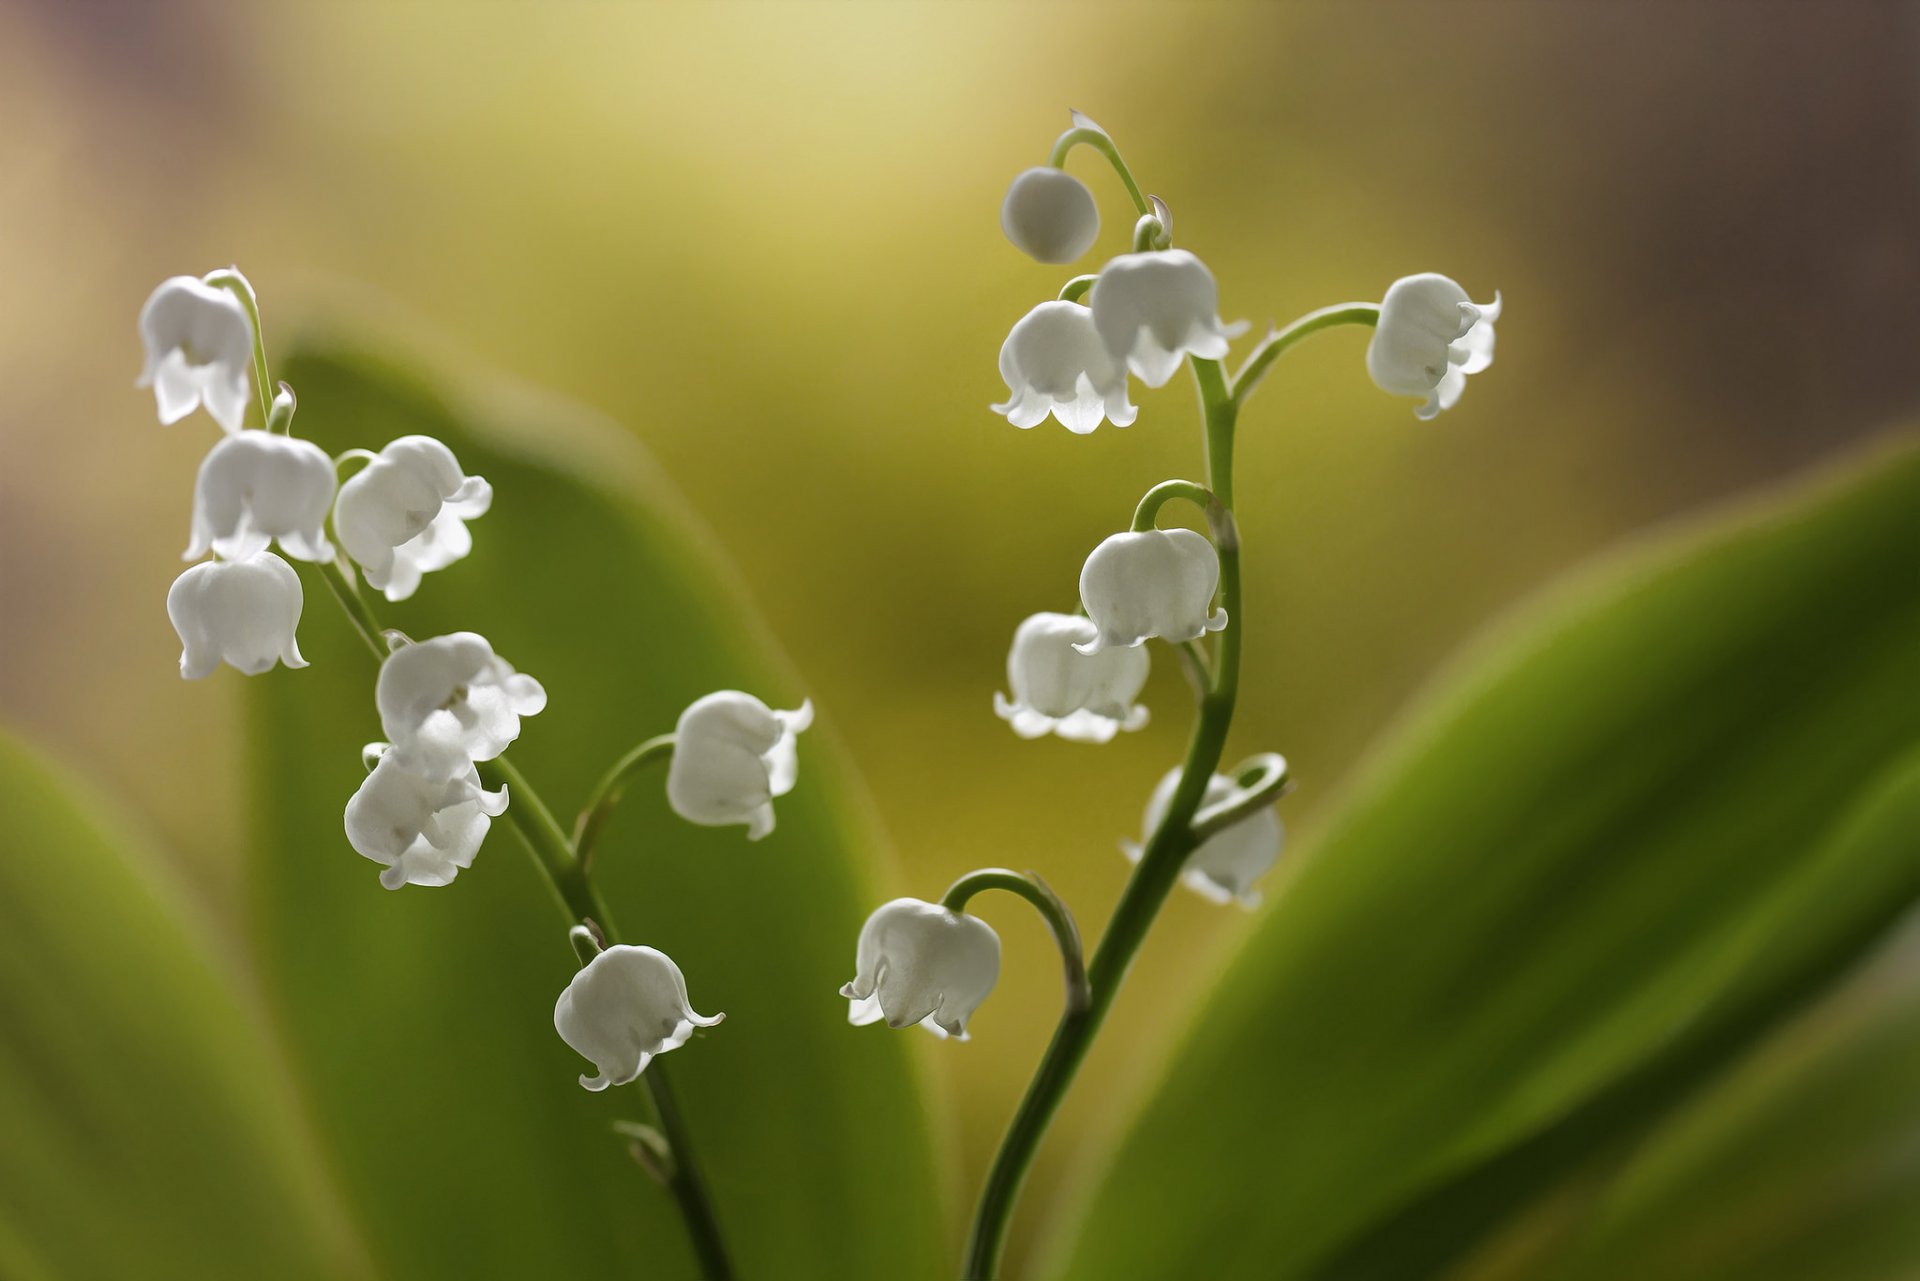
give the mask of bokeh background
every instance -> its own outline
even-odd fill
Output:
[[[1040,868],[1093,930],[1117,897],[1140,804],[1184,743],[1184,692],[1171,662],[1154,674],[1155,725],[1105,749],[1017,741],[989,711],[1012,626],[1033,609],[1070,607],[1079,560],[1154,480],[1200,470],[1196,409],[1184,384],[1147,394],[1130,430],[1018,432],[989,412],[1005,329],[1068,274],[1028,262],[1000,239],[996,207],[1011,174],[1044,158],[1071,105],[1101,120],[1220,280],[1224,312],[1262,325],[1432,269],[1506,300],[1498,363],[1444,420],[1427,426],[1366,382],[1361,335],[1337,331],[1290,355],[1244,419],[1238,476],[1252,605],[1238,748],[1284,750],[1300,783],[1284,814],[1298,835],[1433,667],[1490,616],[1596,549],[1905,426],[1920,400],[1920,18],[1909,3],[1797,3],[755,4],[0,3],[0,420],[0,718],[103,783],[152,824],[215,921],[244,934],[239,677],[183,685],[162,603],[183,534],[204,424],[154,425],[133,317],[158,279],[237,261],[261,290],[269,339],[370,313],[471,364],[562,391],[627,426],[709,522],[796,663],[812,696],[856,760],[896,853],[895,889],[932,897],[958,872],[988,862]],[[1155,1061],[1168,1012],[1192,998],[1245,921],[1183,896],[1169,910],[1038,1169],[1039,1196],[1063,1177],[1076,1144]],[[920,1047],[949,1092],[971,1190],[1058,1012],[1057,967],[1037,926],[1006,913],[1007,974],[968,1046]],[[1073,160],[1108,214],[1101,251],[1121,249],[1131,220],[1113,175],[1086,152]],[[554,548],[555,566],[590,566],[591,548]]]

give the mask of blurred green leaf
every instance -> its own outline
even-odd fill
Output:
[[[1202,1009],[1193,1030],[1053,1257],[1067,1276],[1407,1278],[1436,1275],[1586,1154],[1657,1118],[1867,950],[1920,890],[1920,854],[1911,842],[1841,843],[1826,861],[1811,857],[1830,825],[1896,755],[1920,739],[1920,574],[1920,453],[1909,448],[1800,499],[1640,553],[1562,589],[1468,658],[1365,773]]]
[[[367,1263],[321,1167],[257,1007],[235,987],[232,961],[212,946],[207,928],[154,874],[151,856],[100,818],[105,806],[21,746],[0,734],[0,810],[6,817],[0,872],[0,1274],[14,1281],[90,1281],[94,1278],[335,1278],[366,1275]]]
[[[385,891],[343,838],[342,807],[363,776],[358,748],[378,736],[373,665],[332,604],[310,587],[301,640],[312,668],[252,682],[262,946],[299,1063],[376,1251],[402,1277],[690,1276],[692,1261],[670,1199],[630,1159],[612,1124],[641,1116],[638,1087],[592,1096],[575,1082],[586,1065],[554,1035],[551,1008],[575,968],[560,912],[511,830],[498,823],[474,865],[447,888]],[[778,803],[778,831],[754,845],[742,831],[692,828],[666,810],[658,772],[636,784],[600,846],[595,865],[626,939],[662,948],[684,968],[696,1009],[726,1012],[728,1022],[656,1062],[670,1072],[735,1261],[744,1276],[894,1278],[936,1271],[949,1246],[928,1117],[906,1039],[848,1027],[837,986],[849,977],[857,928],[874,903],[873,840],[828,727],[802,737],[800,787]],[[334,452],[420,432],[441,438],[496,490],[470,558],[428,578],[413,601],[380,607],[383,620],[417,637],[473,629],[549,690],[549,709],[527,722],[511,756],[565,820],[620,751],[671,726],[685,703],[715,688],[740,687],[787,708],[807,692],[779,662],[707,543],[644,456],[618,429],[568,408],[487,385],[443,399],[433,385],[359,347],[308,342],[281,369],[301,395],[296,431]]]

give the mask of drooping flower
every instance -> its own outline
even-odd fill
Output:
[[[1387,290],[1367,353],[1368,374],[1384,392],[1424,399],[1415,416],[1428,421],[1458,402],[1468,376],[1489,367],[1493,360],[1495,341],[1494,325],[1501,312],[1499,292],[1490,304],[1474,304],[1461,286],[1444,275],[1425,273],[1399,279]]]
[[[167,596],[168,616],[183,645],[180,666],[184,679],[201,679],[211,674],[222,660],[248,676],[263,673],[282,661],[289,669],[307,666],[297,647],[296,631],[303,607],[303,593],[297,574],[284,560],[265,550],[240,559],[207,561],[187,568],[175,581]]]
[[[1007,401],[990,407],[1020,429],[1030,428],[1042,422],[1050,412],[1066,429],[1080,435],[1093,432],[1104,418],[1121,428],[1135,422],[1137,411],[1128,398],[1125,365],[1109,354],[1095,329],[1090,311],[1077,303],[1057,300],[1040,303],[1014,325],[1000,351],[999,370],[1010,391]]]
[[[1012,181],[1001,207],[1001,226],[1012,245],[1043,264],[1065,264],[1080,258],[1094,245],[1101,223],[1092,193],[1075,177],[1056,167],[1037,167],[1023,171]]]
[[[615,945],[601,952],[575,975],[555,1005],[555,1029],[567,1045],[596,1065],[597,1075],[579,1077],[582,1086],[594,1092],[631,1082],[643,1072],[653,1056],[683,1046],[697,1027],[710,1027],[723,1022],[725,1015],[704,1016],[692,1011],[682,970],[664,953],[645,946]]]
[[[430,436],[410,435],[391,441],[366,467],[342,484],[334,508],[334,530],[348,554],[361,566],[366,581],[392,601],[405,600],[416,591],[423,573],[449,566],[471,551],[471,536],[464,523],[487,512],[493,492],[485,478],[465,475],[450,448]]]
[[[1269,805],[1211,836],[1189,855],[1181,876],[1183,884],[1209,901],[1223,905],[1233,900],[1250,909],[1258,905],[1261,897],[1254,883],[1275,865],[1282,851],[1285,833],[1276,810]],[[1226,775],[1212,774],[1195,817],[1196,823],[1237,803],[1247,792]],[[1157,829],[1167,813],[1182,774],[1178,766],[1163,777],[1148,800],[1143,819],[1143,843]],[[1120,846],[1130,861],[1139,861],[1144,844],[1127,841]]]
[[[995,693],[995,713],[1009,722],[1017,735],[1028,740],[1052,733],[1066,740],[1101,743],[1109,741],[1121,730],[1134,731],[1148,723],[1149,710],[1135,702],[1149,675],[1150,661],[1145,647],[1107,648],[1093,654],[1082,654],[1075,646],[1094,642],[1099,630],[1090,619],[1076,615],[1042,612],[1026,618],[1016,630],[1006,662],[1011,696]]]
[[[775,828],[773,800],[791,791],[797,779],[797,734],[808,728],[814,718],[810,700],[793,711],[777,711],[745,692],[727,690],[708,694],[687,707],[678,720],[666,787],[670,807],[685,820],[705,826],[747,825],[749,840],[759,840]]]
[[[403,885],[444,886],[470,864],[489,831],[491,819],[505,812],[509,800],[505,786],[492,793],[483,789],[477,771],[470,764],[464,773],[447,780],[423,776],[410,771],[401,755],[378,744],[379,760],[345,807],[345,830],[352,848],[365,857],[386,866],[379,879],[384,888],[397,889]]]
[[[266,549],[276,539],[287,556],[312,562],[330,561],[334,553],[324,529],[335,488],[335,471],[329,455],[311,442],[261,430],[244,430],[221,439],[203,460],[197,476],[189,546],[183,558],[196,561],[210,550],[226,560],[241,560]]]
[[[384,732],[409,771],[440,781],[464,775],[471,764],[500,756],[519,734],[521,717],[535,715],[546,706],[546,692],[536,679],[518,672],[496,655],[486,638],[466,631],[404,645],[386,658],[377,679],[376,700]]]
[[[245,307],[232,292],[190,276],[176,276],[162,282],[149,297],[139,316],[139,328],[147,356],[136,386],[154,388],[160,421],[165,425],[177,422],[202,403],[226,432],[240,431],[249,392],[249,375],[253,346],[253,328]]]
[[[1111,647],[1136,646],[1152,636],[1180,643],[1226,627],[1225,609],[1209,611],[1219,578],[1218,556],[1211,542],[1193,530],[1177,529],[1119,533],[1106,538],[1087,558],[1080,577],[1080,598],[1098,632],[1091,640],[1074,645],[1080,653],[1090,655]]]
[[[918,899],[900,898],[882,905],[869,916],[858,938],[855,979],[841,987],[841,995],[850,1000],[849,1021],[856,1026],[883,1020],[895,1030],[918,1024],[942,1037],[967,1038],[967,1021],[992,990],[999,974],[1000,944],[996,933],[980,918]]]
[[[1218,315],[1218,292],[1214,278],[1202,261],[1186,249],[1170,249],[1132,253],[1112,259],[1101,271],[1087,296],[1093,322],[1108,353],[1131,368],[1149,387],[1158,388],[1170,380],[1188,353],[1209,360],[1226,356],[1230,339],[1246,331],[1246,323],[1225,324]]]

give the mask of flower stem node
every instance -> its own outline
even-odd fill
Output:
[[[1000,965],[1000,942],[994,930],[978,917],[918,899],[901,897],[877,908],[864,924],[858,939],[855,978],[839,990],[850,1002],[849,1021],[857,1027],[884,1020],[890,1028],[901,1029],[917,1024],[943,1038],[968,1039],[966,1022],[996,984]]]
[[[1100,221],[1094,197],[1083,183],[1060,168],[1044,166],[1024,170],[1011,183],[1001,207],[1001,225],[1009,241],[1028,256],[1044,264],[1065,264],[1079,259],[1090,249],[1098,236]]]
[[[274,540],[289,557],[316,563],[332,560],[334,551],[325,533],[325,521],[335,493],[335,471],[330,457],[312,442],[259,430],[244,430],[222,438],[202,461],[197,477],[189,545],[182,558],[195,561],[211,551],[226,560],[242,560],[266,549]]]
[[[555,1029],[567,1045],[596,1064],[597,1076],[580,1075],[580,1085],[595,1092],[634,1081],[654,1056],[683,1046],[697,1028],[718,1025],[725,1015],[704,1016],[692,1011],[682,970],[664,953],[645,946],[615,945],[599,953],[576,974],[555,1005]]]
[[[730,690],[708,694],[687,707],[677,722],[666,787],[669,804],[682,819],[704,826],[747,825],[749,840],[759,840],[775,829],[773,800],[791,791],[797,779],[797,735],[812,724],[813,712],[810,700],[792,711],[776,711],[749,694]]]
[[[1210,271],[1199,258],[1182,248],[1131,253],[1115,258],[1102,269],[1088,296],[1092,319],[1106,350],[1114,359],[1125,362],[1150,388],[1166,385],[1188,355],[1216,361],[1227,356],[1230,340],[1247,330],[1246,322],[1224,323],[1218,315],[1218,288]]]
[[[1040,424],[1049,414],[1074,434],[1091,434],[1104,419],[1121,428],[1133,423],[1138,415],[1128,396],[1125,365],[1109,354],[1094,326],[1090,310],[1074,302],[1055,300],[1041,303],[1014,325],[1001,349],[998,369],[1010,392],[1007,401],[990,407],[1022,430]]]
[[[996,692],[994,710],[1021,738],[1034,739],[1050,733],[1071,742],[1108,743],[1121,731],[1136,731],[1148,724],[1149,712],[1135,701],[1149,676],[1150,660],[1145,647],[1112,648],[1085,655],[1076,646],[1094,642],[1099,630],[1090,619],[1076,615],[1042,612],[1028,617],[1016,629],[1006,664],[1011,697]]]
[[[424,778],[443,781],[466,776],[472,764],[497,758],[519,735],[521,717],[535,715],[546,706],[547,696],[539,681],[518,672],[496,655],[485,637],[462,631],[403,646],[389,655],[382,664],[376,688],[376,700],[384,733],[409,771]]]
[[[1254,883],[1275,865],[1283,849],[1284,831],[1278,814],[1270,805],[1208,837],[1188,857],[1180,879],[1187,887],[1211,902],[1223,905],[1234,901],[1249,909],[1258,906],[1261,896]],[[1197,826],[1246,797],[1250,789],[1225,774],[1212,774],[1193,822]],[[1180,767],[1167,772],[1151,795],[1143,816],[1143,841],[1151,837],[1165,819],[1182,774]],[[1144,846],[1127,840],[1120,846],[1130,861],[1139,862]]]
[[[1209,609],[1219,582],[1219,560],[1213,544],[1195,530],[1177,529],[1124,532],[1107,537],[1088,557],[1079,580],[1081,600],[1098,634],[1073,646],[1082,655],[1093,655],[1109,648],[1137,646],[1155,636],[1178,644],[1224,628],[1228,621],[1225,609]]]
[[[365,581],[391,601],[405,600],[415,593],[424,573],[449,566],[469,554],[473,540],[464,523],[487,512],[493,493],[485,478],[465,475],[451,450],[439,440],[423,435],[410,435],[391,441],[361,470],[342,484],[334,508],[334,531],[346,551],[361,568]]]
[[[1385,295],[1366,357],[1369,375],[1384,392],[1423,399],[1425,403],[1415,411],[1418,419],[1429,420],[1458,403],[1468,376],[1491,366],[1494,355],[1494,326],[1502,309],[1498,292],[1491,304],[1473,304],[1463,287],[1444,275],[1425,273],[1396,280]]]
[[[140,314],[138,326],[146,351],[145,365],[135,385],[154,389],[160,422],[176,423],[202,404],[228,434],[241,430],[248,396],[254,333],[246,308],[232,292],[190,276],[176,276],[162,282],[149,297]]]
[[[297,647],[296,631],[303,607],[303,593],[297,574],[288,563],[270,552],[261,551],[240,559],[207,561],[187,568],[176,580],[167,594],[168,616],[184,647],[179,664],[184,679],[201,679],[211,674],[222,661],[247,675],[261,674],[280,662],[293,669],[307,666]]]
[[[491,821],[507,810],[508,790],[485,791],[473,766],[449,780],[412,773],[401,753],[381,751],[373,768],[345,807],[345,828],[349,842],[358,853],[385,866],[379,882],[390,891],[405,885],[443,886],[453,881],[459,871],[469,867],[488,833]]]

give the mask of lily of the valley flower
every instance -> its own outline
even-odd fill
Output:
[[[855,979],[841,987],[841,995],[850,1000],[849,1021],[856,1026],[883,1020],[895,1030],[918,1024],[941,1036],[967,1040],[967,1020],[995,986],[999,972],[1000,944],[996,933],[980,918],[918,899],[900,898],[883,905],[870,915],[858,938]]]
[[[500,756],[519,734],[521,717],[536,714],[546,706],[547,696],[539,681],[518,672],[496,655],[486,638],[466,631],[402,646],[384,660],[375,690],[383,731],[408,770],[425,778],[444,780],[463,776],[471,764]]]
[[[489,831],[490,821],[508,808],[507,788],[485,792],[474,767],[451,779],[437,779],[413,773],[399,754],[386,749],[345,808],[345,830],[352,848],[368,859],[386,865],[379,882],[390,890],[406,884],[440,887],[451,882],[460,870],[468,868]]]
[[[465,475],[450,448],[434,438],[416,434],[391,441],[365,468],[341,485],[334,509],[334,530],[346,551],[362,568],[367,584],[382,591],[390,602],[408,599],[417,589],[424,572],[445,568],[466,555],[473,545],[464,521],[483,515],[491,504],[492,489],[482,477]]]
[[[335,472],[330,456],[311,442],[261,430],[244,430],[221,439],[203,460],[197,476],[189,546],[183,558],[196,561],[210,550],[225,560],[242,560],[266,549],[275,539],[288,556],[312,562],[330,561],[334,552],[325,532],[325,523],[335,490]]]
[[[260,551],[236,561],[212,560],[189,567],[176,579],[167,596],[168,616],[182,643],[181,672],[186,679],[204,679],[223,661],[247,675],[261,674],[281,662],[291,669],[307,666],[297,647],[296,630],[303,608],[303,591],[293,567],[270,552]]]
[[[704,1016],[692,1011],[682,971],[668,956],[652,948],[617,944],[601,952],[576,974],[555,1005],[555,1029],[566,1044],[596,1065],[597,1075],[579,1077],[582,1086],[594,1092],[633,1081],[643,1072],[653,1056],[684,1045],[697,1027],[711,1027],[723,1021],[725,1015]]]
[[[1093,195],[1078,179],[1055,167],[1035,167],[1018,174],[1010,186],[1001,208],[1001,225],[1009,241],[1029,256],[1045,264],[1064,264],[1080,258],[1092,247],[1101,225]]]
[[[1248,908],[1257,906],[1261,897],[1254,883],[1275,865],[1283,849],[1284,831],[1276,810],[1268,806],[1213,835],[1188,856],[1181,878],[1190,889],[1217,905],[1235,901]],[[1227,775],[1212,774],[1194,820],[1201,821],[1242,799],[1246,791]],[[1151,836],[1163,821],[1180,782],[1181,770],[1176,767],[1160,780],[1146,807],[1143,822],[1143,841]],[[1142,856],[1143,844],[1122,842],[1122,851],[1135,863]]]
[[[232,292],[187,275],[164,280],[149,297],[139,316],[139,329],[147,354],[137,386],[154,388],[160,421],[165,425],[177,422],[202,403],[226,432],[240,431],[249,392],[249,372],[253,346],[253,328],[246,309]]]
[[[1188,353],[1208,360],[1226,356],[1230,339],[1246,331],[1246,323],[1225,324],[1218,315],[1218,290],[1213,276],[1201,260],[1187,250],[1171,249],[1131,253],[1115,258],[1101,270],[1088,296],[1093,322],[1109,354],[1128,365],[1149,387],[1158,388],[1170,380]]]
[[[685,820],[705,826],[747,825],[749,840],[759,840],[775,828],[773,800],[791,791],[797,779],[797,734],[808,728],[814,718],[810,701],[793,711],[775,711],[753,696],[737,691],[721,691],[703,696],[685,709],[678,720],[666,787],[670,807]]]
[[[1195,531],[1180,529],[1118,533],[1105,539],[1087,558],[1080,577],[1080,598],[1098,632],[1091,640],[1074,645],[1081,654],[1092,655],[1112,647],[1135,646],[1154,636],[1175,642],[1191,640],[1227,626],[1225,609],[1208,611],[1220,578],[1218,556],[1211,542]]]
[[[1498,292],[1491,304],[1474,304],[1460,284],[1443,275],[1426,273],[1398,279],[1387,291],[1367,353],[1368,374],[1384,392],[1424,399],[1415,416],[1428,421],[1458,402],[1468,376],[1489,367],[1493,360],[1495,341],[1494,325],[1502,309]]]
[[[1090,619],[1076,615],[1041,612],[1028,617],[1016,629],[1006,665],[1012,698],[995,693],[995,711],[1020,737],[1031,739],[1050,733],[1067,740],[1100,743],[1110,741],[1121,730],[1135,731],[1148,723],[1148,710],[1135,702],[1149,675],[1150,661],[1145,647],[1109,648],[1090,655],[1081,653],[1075,646],[1092,643],[1100,631]]]
[[[1138,412],[1128,399],[1125,364],[1110,355],[1095,328],[1090,310],[1076,303],[1061,300],[1042,302],[1016,323],[1003,344],[999,358],[1000,373],[1010,389],[1008,400],[991,408],[1022,429],[1040,424],[1050,411],[1057,421],[1076,434],[1091,433],[1104,418],[1121,428],[1134,422]]]

